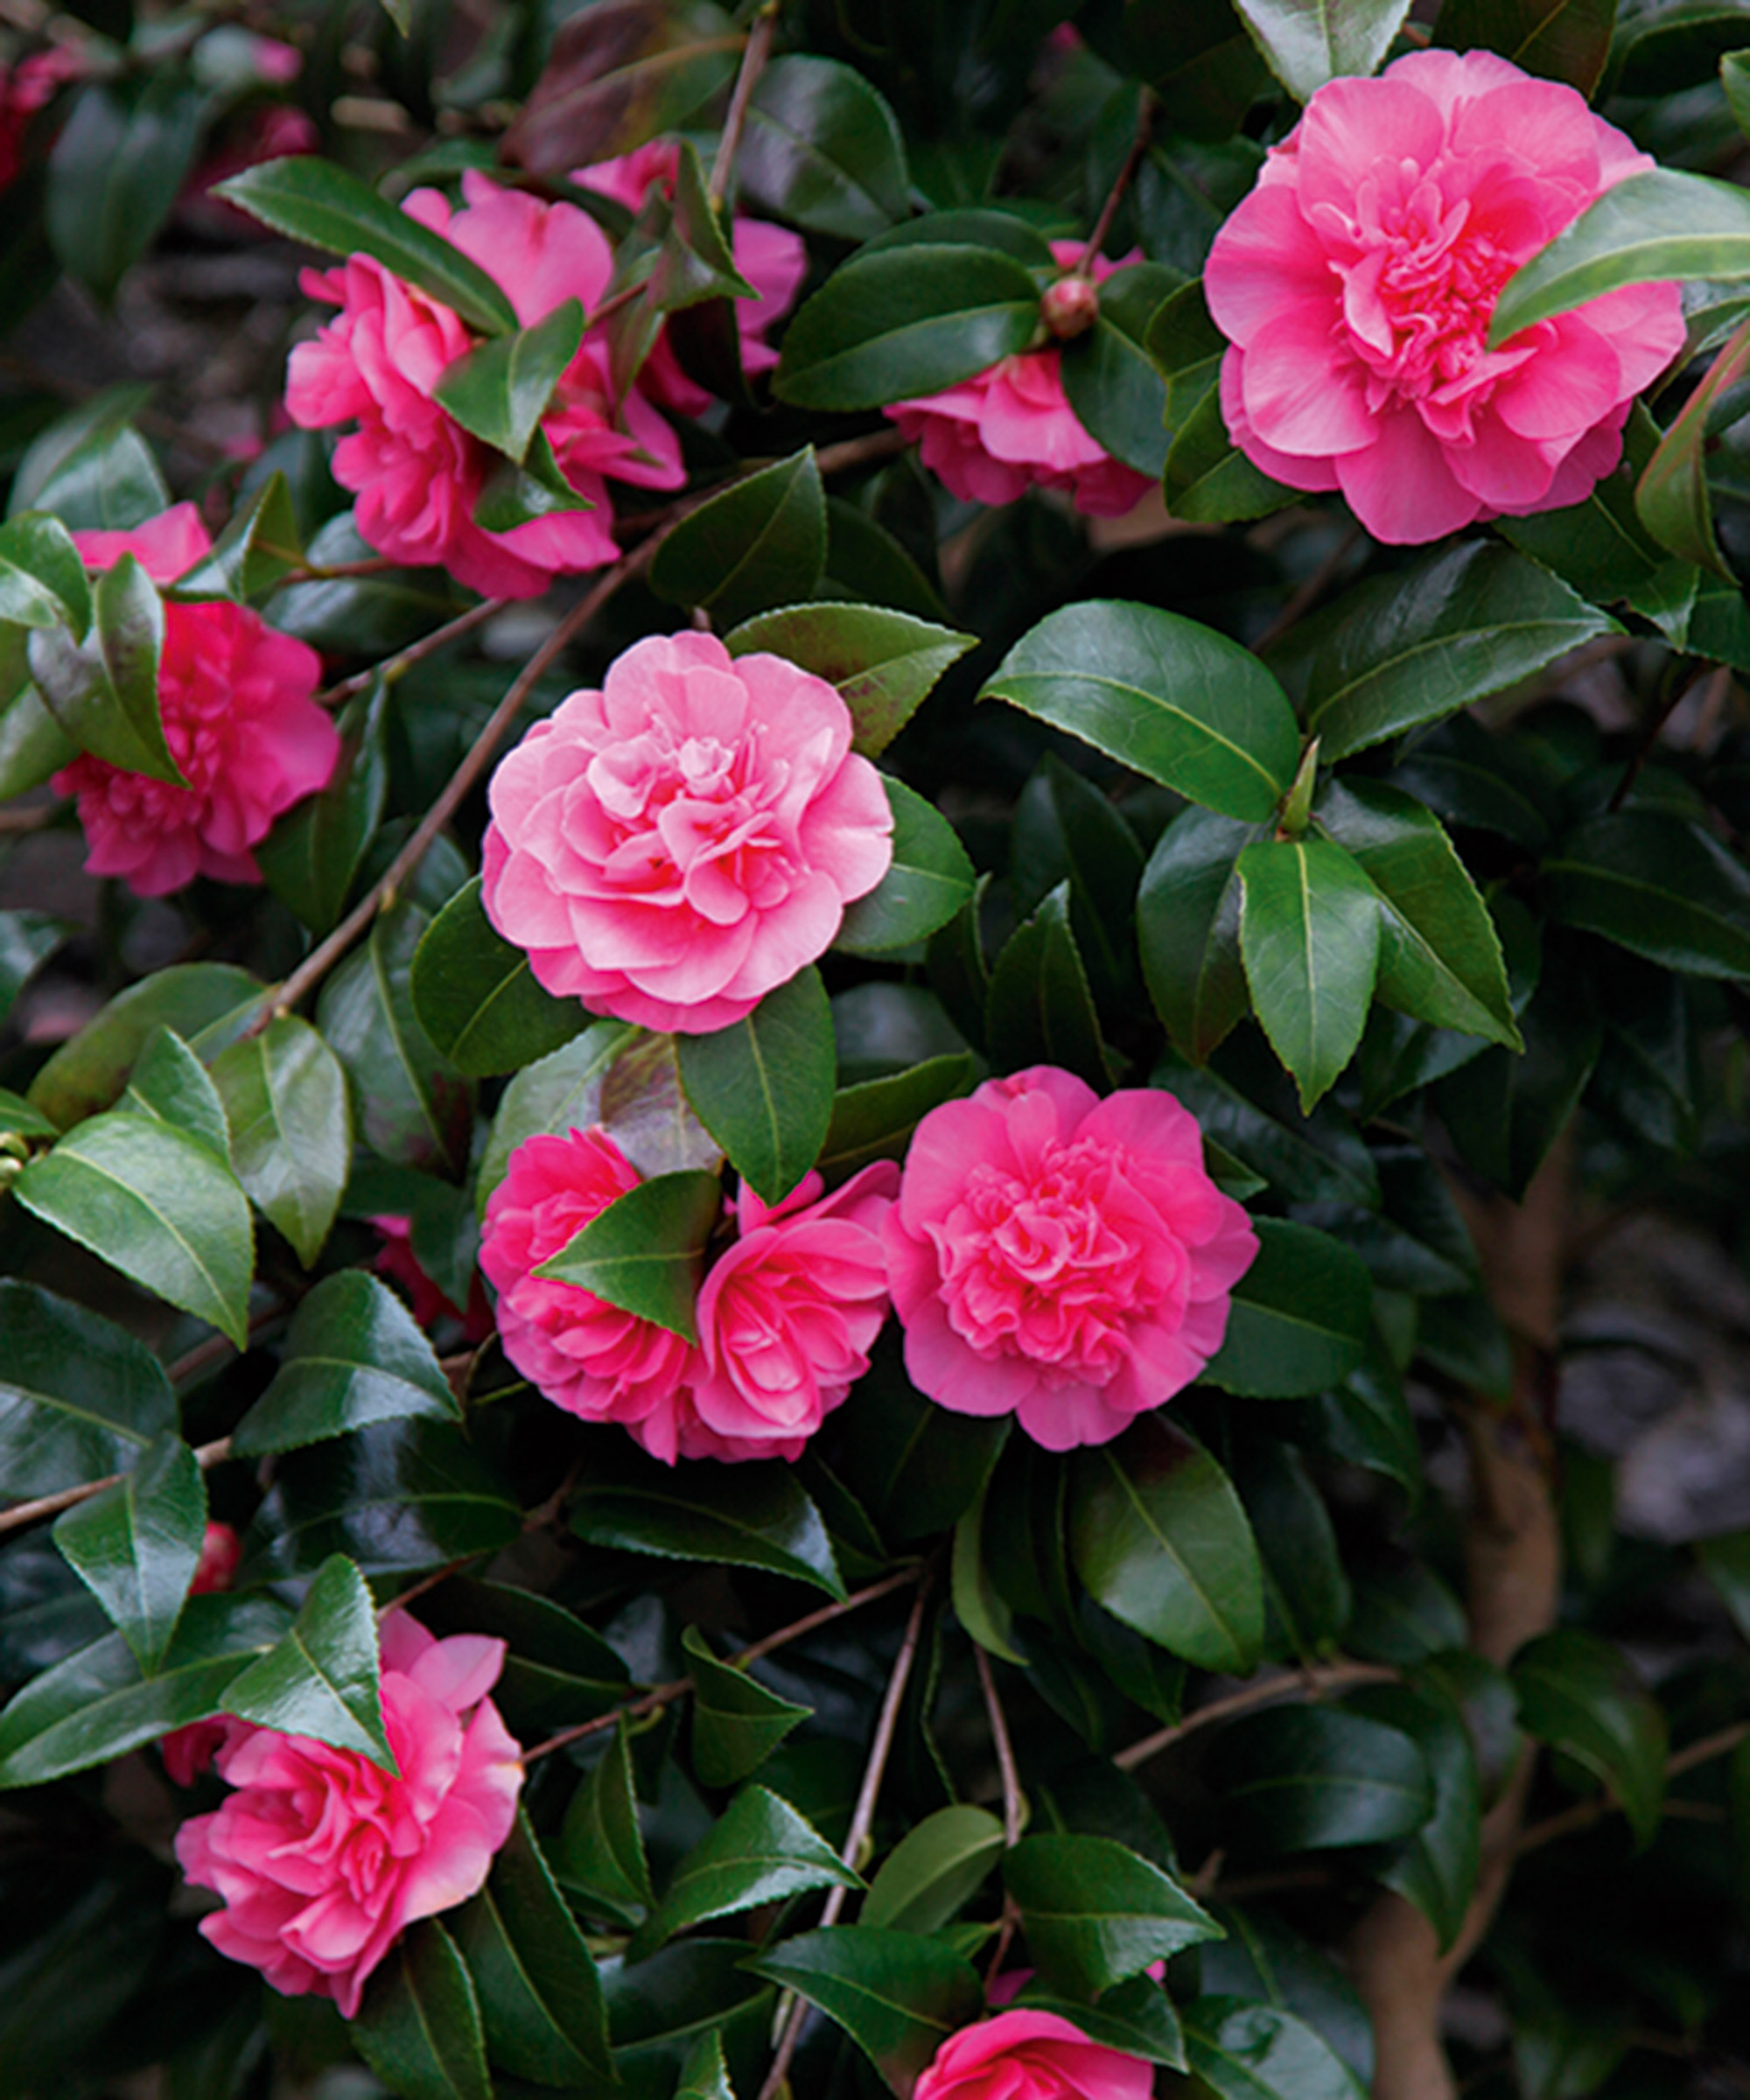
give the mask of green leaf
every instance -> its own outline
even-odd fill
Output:
[[[1160,304],[1182,282],[1179,273],[1158,263],[1138,262],[1116,270],[1100,284],[1095,326],[1063,346],[1060,369],[1066,398],[1078,420],[1112,457],[1155,480],[1163,472],[1170,444],[1166,421],[1167,387],[1144,345],[1149,324]]]
[[[1406,0],[1237,0],[1238,10],[1270,70],[1297,100],[1305,103],[1321,86],[1343,75],[1368,76],[1379,66],[1409,10]]]
[[[869,409],[942,390],[1027,347],[1038,325],[1040,289],[1026,268],[1014,257],[984,247],[911,243],[859,255],[837,270],[803,305],[788,326],[773,388],[780,399],[801,409],[849,410]]]
[[[984,1036],[1007,1068],[1018,1069],[1039,1061],[1069,1069],[1102,1091],[1110,1080],[1091,990],[1070,920],[1070,885],[1061,881],[1009,938],[992,968],[986,1002]]]
[[[1004,1876],[1009,1893],[1020,1909],[1027,1943],[1046,1984],[1078,2000],[1092,2000],[1107,1989],[1197,1943],[1222,1936],[1220,1926],[1163,1870],[1108,1836],[1076,1834],[1024,1837],[1004,1858]]]
[[[1190,522],[1206,523],[1238,522],[1261,518],[1301,500],[1300,494],[1262,472],[1233,443],[1222,418],[1218,390],[1212,385],[1200,396],[1175,430],[1167,454],[1163,486],[1168,514]],[[1169,415],[1176,414],[1176,400],[1170,400]]]
[[[1241,888],[1236,870],[1241,854],[1262,837],[1257,826],[1193,807],[1183,811],[1163,832],[1144,869],[1136,900],[1136,927],[1143,970],[1152,1004],[1174,1046],[1196,1064],[1205,1061],[1250,1009],[1239,941]]]
[[[244,601],[265,596],[290,572],[302,565],[305,556],[294,501],[285,474],[276,469],[249,500],[240,504],[206,555],[175,581],[171,594],[178,599],[228,597]]]
[[[490,276],[444,239],[387,202],[356,176],[331,162],[294,155],[256,164],[217,186],[214,192],[289,238],[344,257],[355,252],[370,256],[396,275],[452,309],[470,326],[490,336],[517,329],[517,317],[509,299]]]
[[[170,493],[152,452],[130,422],[150,397],[150,386],[126,383],[105,388],[82,405],[57,418],[27,449],[14,477],[6,508],[12,517],[32,509],[50,512],[69,530],[132,528],[170,507]]]
[[[682,2068],[674,2100],[735,2100],[719,2034],[714,2028],[698,2038]]]
[[[1124,18],[1121,48],[1129,62],[1127,69],[1146,80],[1153,89],[1167,124],[1192,138],[1217,144],[1229,138],[1247,113],[1264,80],[1265,69],[1254,44],[1228,6],[1210,4],[1208,0],[1131,0]]]
[[[0,801],[10,800],[46,782],[53,773],[76,758],[79,747],[67,736],[44,705],[33,685],[23,684],[10,701],[0,702]]]
[[[578,1720],[607,1714],[634,1695],[626,1663],[603,1637],[558,1603],[523,1588],[452,1576],[420,1605],[420,1620],[441,1634],[472,1633],[505,1641],[509,1648],[492,1697],[511,1732],[525,1742],[536,1741]]]
[[[1551,914],[1559,922],[1586,929],[1671,970],[1701,976],[1736,979],[1750,974],[1750,871],[1700,825],[1652,809],[1626,809],[1593,818],[1569,835],[1544,866]]]
[[[178,1727],[220,1712],[227,1688],[239,1672],[278,1640],[289,1620],[284,1606],[266,1598],[216,1596],[190,1598],[171,1644],[154,1675],[147,1678],[121,1634],[112,1634],[73,1655],[24,1685],[0,1714],[0,1788],[36,1785],[109,1761]]]
[[[55,1124],[22,1096],[0,1088],[0,1133],[22,1136],[27,1138],[45,1137],[52,1138],[58,1135]]]
[[[153,1032],[136,1061],[117,1108],[143,1115],[196,1138],[220,1160],[229,1166],[228,1132],[224,1111],[214,1082],[179,1036],[162,1026]]]
[[[1721,83],[1740,132],[1750,137],[1750,56],[1736,50],[1722,55],[1719,68]]]
[[[1537,322],[1566,312],[1621,285],[1697,278],[1727,279],[1750,276],[1750,197],[1740,187],[1688,172],[1658,169],[1630,176],[1605,192],[1504,284],[1497,299],[1488,340],[1491,350]]]
[[[1295,1452],[1284,1444],[1263,1440],[1235,1452],[1236,1482],[1262,1556],[1264,1588],[1266,1653],[1278,1661],[1308,1662],[1331,1649],[1345,1631],[1352,1607],[1352,1596],[1326,1502]]]
[[[1301,2020],[1278,2007],[1233,1998],[1213,1996],[1194,1999],[1182,2012],[1191,2070],[1199,2088],[1222,2100],[1362,2100],[1362,2089],[1326,2041]]]
[[[595,1961],[554,1880],[526,1815],[520,1812],[508,1839],[494,1856],[486,1886],[454,1916],[452,1928],[476,1990],[491,2061],[515,2076],[551,2085],[597,2089],[612,2080],[605,2005]]]
[[[676,2085],[706,2035],[719,2041],[732,2077],[744,2094],[754,2092],[770,2059],[774,1992],[744,1971],[747,1941],[696,1937],[673,1944],[644,1961],[629,1966],[616,1959],[602,1964],[614,2045],[614,2067],[630,2100],[679,2100]]]
[[[348,2035],[370,2068],[402,2100],[493,2100],[480,2006],[466,1968],[445,1928],[430,1917],[414,1925],[389,1950],[373,1974],[357,2017],[348,2024]]]
[[[226,1711],[245,1720],[359,1753],[393,1775],[398,1770],[384,1730],[379,1675],[378,1638],[371,1594],[356,1564],[336,1553],[319,1568],[294,1623],[275,1647],[243,1671],[226,1690]]]
[[[692,1678],[691,1744],[693,1769],[704,1786],[732,1786],[755,1770],[799,1723],[808,1718],[813,1709],[787,1700],[759,1683],[744,1670],[718,1660],[696,1627],[684,1629],[682,1640]]]
[[[1294,1079],[1303,1110],[1309,1110],[1340,1074],[1358,1043],[1375,986],[1382,935],[1378,896],[1364,871],[1348,853],[1326,841],[1306,838],[1258,844],[1245,848],[1236,863],[1242,890],[1240,941],[1252,1004],[1274,1051]]]
[[[569,482],[553,452],[551,442],[544,430],[537,426],[528,441],[525,458],[521,464],[506,460],[486,478],[473,505],[470,521],[485,532],[509,533],[522,524],[556,514],[587,511],[597,507]]]
[[[1732,336],[1666,433],[1636,486],[1635,506],[1642,522],[1660,543],[1681,558],[1712,570],[1736,584],[1735,576],[1720,551],[1715,534],[1705,471],[1705,453],[1719,424],[1736,420],[1737,390],[1750,371],[1750,321]]]
[[[1454,1029],[1519,1049],[1522,1046],[1512,1011],[1501,945],[1486,906],[1437,818],[1413,797],[1382,782],[1329,780],[1314,808],[1317,829],[1351,856],[1370,880],[1380,900],[1381,946],[1376,995],[1382,1004],[1437,1026]]]
[[[803,1933],[780,1941],[769,1952],[745,1964],[754,1972],[800,1994],[849,2034],[900,2100],[906,2100],[916,2079],[948,2038],[978,2018],[984,2008],[983,1991],[972,1965],[939,1939],[890,1928],[858,1924]]]
[[[200,1557],[206,1522],[206,1498],[203,1479],[192,1452],[180,1437],[167,1432],[153,1443],[125,1478],[65,1512],[55,1523],[53,1536],[61,1554],[99,1601],[147,1673],[154,1672],[172,1637]]]
[[[1319,1391],[1346,1378],[1361,1362],[1372,1327],[1372,1285],[1364,1265],[1350,1248],[1309,1226],[1273,1219],[1257,1219],[1258,1256],[1235,1288],[1224,1344],[1201,1374],[1208,1383],[1244,1396],[1289,1397]]]
[[[830,1185],[837,1183],[879,1158],[902,1159],[912,1131],[929,1110],[972,1089],[978,1065],[970,1052],[932,1057],[904,1072],[840,1088],[833,1096],[832,1116],[816,1166]]]
[[[739,1464],[730,1469],[710,1462],[663,1466],[620,1440],[592,1459],[570,1512],[572,1530],[588,1543],[674,1559],[724,1563],[777,1572],[842,1599],[845,1593],[820,1515],[788,1466],[780,1462]]]
[[[535,325],[495,335],[444,367],[432,390],[432,397],[466,430],[514,462],[522,464],[536,429],[549,408],[558,381],[577,354],[585,319],[579,299],[566,298]]]
[[[1440,47],[1463,52],[1480,48],[1501,54],[1531,74],[1570,85],[1589,99],[1599,82],[1609,55],[1616,0],[1450,0],[1435,21],[1434,42]]]
[[[1480,1864],[1480,1786],[1477,1758],[1461,1707],[1437,1675],[1428,1671],[1404,1684],[1363,1686],[1346,1701],[1348,1710],[1396,1728],[1418,1745],[1425,1759],[1434,1787],[1434,1810],[1425,1824],[1376,1869],[1377,1878],[1421,1910],[1435,1930],[1442,1952],[1452,1947],[1464,1924],[1475,1888]]]
[[[182,66],[171,63],[129,80],[86,80],[50,153],[46,224],[59,262],[106,306],[129,267],[146,252],[161,231],[193,167],[207,116],[207,99]]]
[[[1046,617],[1013,647],[978,696],[1003,699],[1196,802],[1230,816],[1261,822],[1270,818],[1292,780],[1298,758],[1298,738],[1291,707],[1276,680],[1251,654],[1209,627],[1157,608],[1117,600],[1074,604]]]
[[[635,1925],[656,1902],[637,1816],[626,1723],[620,1720],[604,1755],[581,1782],[568,1809],[554,1857],[555,1872],[561,1882],[582,1896],[584,1908],[591,1914],[603,1914],[623,1925]]]
[[[1546,569],[1501,545],[1473,540],[1424,557],[1410,569],[1368,582],[1328,609],[1312,633],[1296,640],[1312,654],[1307,676],[1306,723],[1326,761],[1369,747],[1418,724],[1430,723],[1536,674],[1573,648],[1621,628]]]
[[[783,1200],[814,1164],[830,1126],[836,1057],[826,993],[817,969],[810,965],[764,998],[745,1020],[709,1034],[682,1036],[676,1043],[682,1083],[693,1110],[742,1177],[768,1205]]]
[[[892,861],[877,888],[849,905],[833,944],[836,949],[858,955],[878,955],[923,939],[954,918],[973,895],[976,881],[973,866],[952,824],[928,801],[899,780],[884,774],[882,782],[893,814]]]
[[[351,1116],[345,1073],[331,1050],[309,1024],[295,1015],[276,1017],[261,1033],[230,1045],[213,1061],[212,1073],[229,1131],[231,1162],[242,1186],[263,1215],[283,1233],[306,1269],[314,1264],[333,1222],[347,1179],[352,1154]]]
[[[1069,1518],[1070,1553],[1085,1587],[1109,1613],[1170,1652],[1208,1670],[1244,1676],[1256,1666],[1263,1639],[1263,1584],[1257,1547],[1232,1485],[1211,1455],[1157,1415],[1144,1415],[1113,1442],[1077,1455],[1072,1477]]]
[[[901,1544],[935,1535],[955,1523],[981,1493],[1008,1433],[1005,1418],[967,1416],[937,1406],[915,1390],[903,1373],[900,1340],[891,1329],[873,1345],[870,1369],[835,1415],[832,1464],[845,1486],[854,1494],[882,1536]]]
[[[1048,752],[1034,770],[1016,806],[1010,837],[1011,880],[1016,914],[1030,913],[1063,879],[1070,881],[1071,924],[1089,974],[1096,1004],[1121,1009],[1129,1004],[1136,989],[1134,910],[1144,864],[1141,849],[1127,821],[1094,784]]]
[[[710,301],[720,313],[726,300],[758,297],[738,269],[694,144],[684,138],[679,142],[673,187],[647,186],[641,207],[627,237],[620,245],[602,304],[615,308],[603,322],[609,346],[610,381],[614,395],[623,396],[652,351],[667,318]],[[614,303],[636,288],[639,296],[623,308]]]
[[[1187,2068],[1184,2038],[1174,2006],[1163,1987],[1148,1976],[1139,1976],[1109,1988],[1093,2006],[1055,1996],[1036,1984],[1029,1984],[1014,2002],[1019,2008],[1046,2012],[1068,2020],[1095,2042],[1145,2062],[1182,2071]]]
[[[97,580],[94,590],[94,623],[88,638],[60,626],[32,628],[27,643],[30,668],[37,690],[60,726],[81,749],[123,770],[178,786],[187,786],[164,739],[158,690],[158,668],[164,638],[164,608],[158,589],[132,552],[122,552]]]
[[[8,1498],[35,1497],[132,1469],[151,1446],[177,1428],[176,1400],[162,1366],[141,1341],[102,1317],[22,1281],[0,1278],[0,1330],[7,1345],[0,1355],[0,1477]]]
[[[732,1914],[812,1889],[831,1886],[861,1889],[863,1883],[794,1808],[766,1788],[751,1782],[742,1788],[704,1838],[682,1858],[645,1935],[654,1945],[709,1919]]]
[[[568,1044],[522,1069],[511,1081],[500,1102],[478,1177],[477,1200],[480,1211],[507,1171],[510,1155],[527,1138],[538,1134],[564,1135],[570,1128],[586,1129],[602,1119],[603,1085],[617,1058],[633,1040],[633,1032],[621,1023],[597,1022]]]
[[[69,530],[58,516],[27,509],[0,524],[0,622],[30,627],[65,626],[81,637],[89,626],[92,615],[91,592],[80,556]]]
[[[988,1810],[968,1804],[956,1804],[934,1812],[911,1829],[892,1849],[874,1878],[858,1914],[861,1924],[923,1933],[934,1932],[946,1925],[981,1886],[1004,1850],[1003,1823]]]
[[[1567,1628],[1537,1637],[1518,1651],[1511,1672],[1522,1726],[1532,1736],[1564,1752],[1600,1779],[1621,1805],[1639,1847],[1648,1845],[1657,1829],[1664,1801],[1667,1728],[1662,1712],[1618,1648],[1596,1634]]]
[[[278,1368],[265,1392],[247,1412],[233,1435],[233,1452],[241,1458],[298,1448],[380,1421],[416,1415],[458,1421],[462,1415],[430,1344],[399,1298],[376,1278],[354,1269],[326,1277],[300,1303],[291,1322]]]
[[[463,1073],[474,1078],[515,1071],[562,1046],[590,1026],[591,1018],[576,1000],[556,998],[536,982],[527,953],[503,939],[491,924],[481,902],[481,882],[478,876],[454,895],[424,932],[413,958],[409,983],[415,1011],[433,1047]]]
[[[872,759],[885,750],[950,665],[976,645],[976,638],[885,607],[834,602],[789,606],[746,620],[725,637],[730,654],[738,657],[759,650],[774,654],[828,681],[844,698],[853,718],[853,750]]]
[[[805,229],[850,241],[864,241],[909,214],[910,184],[904,140],[893,112],[881,94],[850,66],[825,58],[796,54],[771,61],[754,89],[735,167],[741,191],[775,216]]]
[[[738,480],[690,514],[664,540],[648,572],[651,590],[668,602],[701,607],[722,625],[732,626],[771,607],[808,598],[820,580],[827,554],[827,530],[824,493],[812,445]]]
[[[1434,1810],[1435,1798],[1430,1768],[1415,1741],[1397,1729],[1335,1706],[1281,1706],[1242,1717],[1223,1729],[1214,1769],[1234,1843],[1253,1855],[1375,1844],[1407,1836],[1423,1826]]]
[[[1750,1640],[1750,1532],[1739,1531],[1698,1541],[1695,1549],[1702,1569],[1715,1587],[1740,1634]]]
[[[141,1285],[220,1328],[241,1349],[247,1345],[248,1292],[255,1261],[248,1202],[230,1170],[195,1137],[136,1114],[110,1113],[93,1117],[30,1163],[11,1186],[19,1202]]]
[[[254,850],[268,889],[316,934],[326,934],[338,922],[365,854],[382,822],[387,799],[388,771],[384,739],[388,688],[382,682],[352,702],[337,719],[343,742],[340,757],[327,785],[286,812]]]
[[[587,1222],[560,1250],[537,1267],[536,1275],[580,1287],[638,1317],[651,1321],[690,1343],[697,1343],[695,1304],[704,1270],[704,1250],[722,1213],[721,1181],[714,1172],[696,1170],[654,1177],[626,1192]]]

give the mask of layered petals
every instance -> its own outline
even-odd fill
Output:
[[[943,2042],[916,2082],[914,2100],[1147,2100],[1153,2090],[1153,2070],[1148,2063],[1091,2040],[1069,2020],[1055,2013],[1019,2007],[960,2030]]]

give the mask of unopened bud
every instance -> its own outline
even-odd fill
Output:
[[[1041,299],[1041,318],[1049,335],[1056,340],[1069,340],[1083,333],[1093,326],[1097,316],[1098,297],[1095,284],[1086,277],[1071,274],[1057,280],[1047,288]]]

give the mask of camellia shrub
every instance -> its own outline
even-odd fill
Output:
[[[1750,1284],[1745,1281],[1750,680],[1750,14],[1721,0],[386,0],[18,4],[0,27],[0,2092],[8,2100],[955,2100],[1670,2099],[1750,2090]]]

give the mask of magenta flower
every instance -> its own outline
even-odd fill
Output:
[[[360,255],[332,271],[305,273],[304,290],[340,306],[341,313],[290,354],[286,402],[292,420],[306,429],[357,423],[334,451],[335,478],[358,495],[357,527],[368,542],[397,562],[446,567],[460,582],[485,595],[514,598],[539,594],[556,574],[592,570],[616,558],[606,480],[670,489],[685,481],[677,437],[658,411],[636,390],[617,405],[611,393],[606,343],[590,331],[560,381],[542,427],[570,485],[597,506],[589,512],[559,512],[498,533],[476,527],[471,515],[486,482],[504,464],[492,450],[461,428],[437,402],[434,392],[446,368],[476,343],[454,312]],[[465,207],[456,212],[438,191],[414,191],[402,206],[413,219],[444,235],[502,286],[522,326],[539,321],[570,298],[593,312],[612,274],[612,249],[598,227],[576,206],[542,203],[471,172],[464,176]]]
[[[340,753],[340,738],[331,719],[312,697],[320,680],[320,660],[306,644],[273,630],[252,610],[228,602],[167,602],[158,695],[166,742],[189,786],[160,781],[82,752],[52,778],[56,792],[74,796],[89,849],[86,866],[93,875],[121,877],[140,896],[160,896],[181,888],[200,873],[233,883],[259,883],[261,877],[250,850],[284,810],[326,783]],[[156,583],[169,583],[207,553],[212,543],[192,504],[183,503],[131,530],[78,532],[74,538],[88,567],[103,568],[125,551],[135,554]]]
[[[1009,355],[990,368],[933,395],[892,404],[885,411],[919,447],[922,462],[961,500],[996,505],[1015,501],[1032,486],[1067,491],[1079,511],[1107,517],[1127,513],[1155,485],[1149,477],[1110,457],[1075,416],[1063,388],[1059,346],[1051,344]],[[1057,262],[1068,268],[1080,262],[1080,243],[1052,242]],[[1096,283],[1119,267],[1096,256],[1092,269]]]
[[[1153,2068],[1149,2063],[1090,2039],[1069,2020],[1047,2012],[1023,2009],[1005,2012],[958,2031],[943,2042],[916,2082],[912,2100],[1148,2100],[1153,2090]]]
[[[222,1955],[258,1968],[281,1993],[330,1996],[351,2020],[368,1978],[407,1924],[450,1908],[477,1892],[511,1830],[522,1776],[521,1754],[486,1695],[500,1675],[505,1642],[472,1634],[438,1640],[399,1610],[384,1618],[380,1631],[383,1720],[400,1775],[392,1775],[359,1754],[270,1728],[234,1722],[216,1760],[219,1772],[236,1790],[216,1812],[186,1821],[177,1834],[176,1853],[189,1882],[218,1893],[225,1907],[202,1918],[200,1931]]]
[[[160,1738],[159,1749],[167,1774],[178,1788],[191,1788],[199,1775],[207,1769],[231,1730],[245,1725],[220,1717],[188,1724]],[[242,1559],[242,1541],[233,1526],[212,1520],[206,1526],[199,1562],[188,1592],[191,1596],[228,1591]]]
[[[716,637],[694,632],[642,639],[609,665],[603,690],[574,692],[500,763],[489,787],[493,818],[483,845],[484,909],[500,934],[528,953],[536,978],[555,995],[578,998],[594,1012],[662,1031],[706,1032],[732,1025],[825,950],[836,934],[847,904],[875,887],[892,861],[892,814],[876,768],[850,749],[853,724],[844,700],[828,682],[772,654],[732,657]]]
[[[1043,1065],[981,1085],[971,1097],[934,1109],[920,1124],[906,1156],[900,1197],[883,1224],[894,1309],[904,1327],[906,1370],[917,1389],[953,1410],[985,1417],[1016,1412],[1022,1431],[1051,1451],[1103,1442],[1194,1381],[1223,1340],[1231,1291],[1256,1255],[1256,1237],[1241,1206],[1216,1188],[1205,1170],[1197,1122],[1166,1092],[1127,1088],[1102,1100],[1077,1077]]]
[[[1404,56],[1376,79],[1336,79],[1314,94],[1298,126],[1267,158],[1257,186],[1216,235],[1204,279],[1211,314],[1230,343],[1221,368],[1222,408],[1235,443],[1260,470],[1302,491],[1340,490],[1366,528],[1387,542],[1421,543],[1494,514],[1523,514],[1578,502],[1615,464],[1631,401],[1677,354],[1685,332],[1676,285],[1630,285],[1524,330],[1494,352],[1485,346],[1495,302],[1505,280],[1607,188],[1654,164],[1569,88],[1531,77],[1493,53],[1425,51]]]

